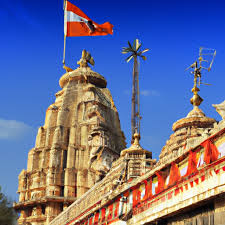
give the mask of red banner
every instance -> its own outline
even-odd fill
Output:
[[[164,190],[165,179],[164,178],[161,171],[157,171],[156,174],[158,178],[158,185],[156,189],[156,194],[157,194]]]
[[[204,155],[204,160],[206,164],[208,164],[218,159],[219,153],[219,152],[216,146],[214,145],[210,139],[209,139],[205,141],[200,145],[203,146],[205,150]]]
[[[169,186],[172,185],[179,180],[180,180],[181,176],[178,166],[177,167],[176,163],[172,162],[170,170],[169,184],[168,184]]]
[[[132,192],[133,194],[133,207],[134,207],[139,203],[140,203],[141,198],[140,200],[141,196],[141,192],[139,188],[140,188],[140,185],[139,185],[135,187]]]
[[[113,204],[112,204],[108,206],[108,214],[107,221],[108,221],[112,220],[113,216]]]
[[[144,200],[145,200],[151,197],[152,195],[152,178],[148,179],[150,180],[144,180],[145,186],[145,195],[143,199]]]
[[[197,171],[197,165],[196,152],[191,151],[189,152],[188,165],[187,172],[185,176],[187,176]]]

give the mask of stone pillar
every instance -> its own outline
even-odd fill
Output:
[[[46,224],[49,224],[51,220],[52,220],[62,211],[61,208],[63,208],[59,205],[63,203],[51,202],[49,202],[47,206],[46,207],[46,214],[45,212],[46,218]]]
[[[46,195],[49,196],[60,196],[61,190],[61,179],[59,179],[61,174],[57,172],[56,171],[55,169],[51,168],[50,167],[47,173],[46,182]]]
[[[215,199],[214,204],[215,213],[214,216],[214,223],[215,225],[218,224],[218,225],[221,224],[225,224],[225,196],[221,197],[219,197]]]
[[[64,196],[67,197],[76,197],[76,188],[75,175],[76,177],[75,169],[73,168],[67,168],[65,169],[65,173],[64,190]]]
[[[82,126],[81,129],[80,133],[81,131],[81,146],[85,146],[86,147],[88,143],[88,131],[87,126]]]
[[[87,186],[87,181],[88,177],[87,172],[86,170],[79,170],[77,173],[77,198],[81,197],[89,188]]]
[[[58,126],[57,126],[54,132],[53,141],[52,146],[54,147],[58,147],[62,145],[63,137],[64,127],[60,125]]]
[[[67,153],[67,165],[65,171],[64,189],[64,196],[69,197],[74,197],[76,196],[76,192],[75,188],[76,182],[75,183],[76,177],[75,179],[76,171],[74,166],[75,156],[75,149],[71,146],[69,146]]]
[[[48,147],[52,144],[50,142],[51,130],[52,129],[48,128],[46,130],[46,136],[45,143],[45,147]]]
[[[39,162],[40,168],[41,169],[45,168],[45,159],[47,158],[46,153],[46,149],[43,149],[40,155],[39,159],[40,163]]]
[[[67,162],[65,171],[64,190],[64,196],[67,197],[76,197],[76,186],[75,188],[76,183],[76,179],[75,160],[75,156],[76,148],[75,150],[76,138],[76,127],[72,126],[70,130],[69,145],[67,152]]]
[[[41,127],[38,129],[38,133],[37,133],[35,146],[36,148],[40,148],[41,147],[41,143],[42,135],[44,129],[45,128]]]
[[[34,163],[35,153],[34,148],[30,150],[28,154],[27,168],[27,172],[31,172],[34,168]]]
[[[54,196],[60,196],[61,188],[62,182],[61,184],[62,167],[62,154],[61,143],[62,141],[63,127],[58,125],[54,132],[52,147],[50,151],[49,164],[49,168],[47,173],[46,186],[47,186],[46,191],[47,195]]]

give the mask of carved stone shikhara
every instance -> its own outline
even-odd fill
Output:
[[[18,221],[19,224],[32,223],[39,224],[48,223],[65,208],[81,196],[97,182],[101,180],[111,168],[112,162],[119,158],[120,152],[126,146],[124,134],[121,130],[118,113],[109,90],[106,87],[107,83],[104,77],[97,73],[91,70],[87,63],[93,62],[93,58],[89,57],[83,53],[82,58],[79,62],[80,67],[75,70],[71,69],[61,77],[59,82],[62,89],[56,95],[55,103],[49,106],[46,112],[45,124],[38,131],[35,147],[29,151],[28,157],[27,170],[23,170],[19,176],[19,182],[18,193],[20,194],[19,201],[14,207],[22,213]]]
[[[184,150],[181,152],[185,152],[185,149],[188,149],[188,143],[195,140],[200,138],[203,136],[208,136],[210,135],[210,131],[214,126],[216,122],[216,120],[205,116],[205,115],[202,110],[197,107],[199,106],[194,106],[193,110],[190,111],[186,117],[179,120],[174,123],[172,128],[174,132],[167,141],[165,146],[163,147],[160,155],[160,159],[158,163],[159,164],[166,162],[173,154],[174,152],[176,156],[180,148]]]

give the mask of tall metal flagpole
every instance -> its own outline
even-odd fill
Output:
[[[66,46],[66,42],[67,28],[67,10],[66,12],[67,6],[67,2],[68,1],[64,0],[63,8],[64,10],[64,43],[63,58],[63,66],[65,66],[65,58]]]
[[[138,116],[137,114],[138,118],[138,122],[137,127],[138,125],[138,131],[139,135],[141,135],[140,131],[141,133],[140,125],[141,121],[140,108],[140,96],[139,81],[139,72],[137,74],[137,102],[138,108],[137,112]],[[141,71],[140,70],[140,66],[139,59],[137,59],[137,71]]]
[[[65,58],[66,44],[66,35],[64,35],[64,45],[63,58],[63,66],[65,66]]]

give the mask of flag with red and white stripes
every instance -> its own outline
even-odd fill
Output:
[[[68,1],[65,1],[65,5],[64,10],[65,11],[64,18],[64,30],[65,36],[93,36],[113,34],[113,25],[108,22],[107,22],[103,24],[98,24],[96,23],[92,20],[76,6]]]

